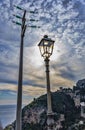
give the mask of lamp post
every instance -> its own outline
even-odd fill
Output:
[[[38,44],[40,51],[41,55],[44,59],[46,68],[46,75],[47,89],[47,126],[48,130],[54,130],[54,123],[53,114],[54,116],[52,109],[51,93],[50,88],[50,83],[49,68],[49,62],[50,60],[49,59],[53,52],[54,42],[54,41],[47,37],[49,36],[45,35],[41,40],[39,44]]]

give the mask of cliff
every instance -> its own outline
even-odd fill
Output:
[[[32,130],[36,129],[37,130],[41,130],[46,128],[46,118],[47,108],[47,104],[46,99],[47,101],[47,96],[45,95],[42,96],[36,99],[34,99],[34,101],[28,105],[23,108],[22,113],[22,130],[28,130],[26,129]],[[67,125],[68,126],[72,124],[74,121],[75,123],[76,117],[79,118],[79,111],[75,106],[73,99],[68,95],[65,94],[65,93],[57,91],[57,92],[52,93],[52,101],[53,111],[55,116],[54,117],[55,122],[57,122],[59,120],[60,116],[60,114],[64,114],[65,116],[65,123],[63,123],[63,125]],[[15,129],[15,122],[12,122],[14,123],[10,125],[5,128],[4,130],[9,130],[10,126],[11,127]]]

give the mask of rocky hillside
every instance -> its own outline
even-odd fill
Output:
[[[81,88],[85,88],[85,79],[81,79],[83,80],[79,80],[76,84],[76,88],[77,87],[81,89]]]
[[[36,99],[35,98],[33,102],[23,108],[22,113],[22,130],[32,130],[36,129],[37,130],[41,130],[46,128],[46,118],[47,106],[46,97],[47,99],[46,95],[44,95],[40,97]],[[75,107],[73,99],[72,100],[70,96],[65,94],[66,93],[58,92],[59,91],[52,93],[52,100],[53,111],[55,114],[54,118],[56,123],[60,116],[60,114],[65,114],[65,121],[64,125],[68,126],[69,125],[73,123],[74,122],[75,122],[76,117],[79,118],[79,110]],[[6,127],[5,130],[9,130],[11,127],[15,128],[15,121],[14,123]]]
[[[85,79],[81,79],[83,80],[79,80],[76,84],[77,85],[73,87],[74,92],[76,92],[76,95],[80,95],[80,98],[81,102],[85,102]]]

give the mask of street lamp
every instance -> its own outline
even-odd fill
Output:
[[[44,58],[46,69],[46,74],[47,88],[47,122],[48,130],[53,130],[54,126],[54,122],[53,115],[54,115],[52,111],[51,95],[50,87],[50,83],[49,68],[49,59],[53,52],[54,42],[54,41],[47,37],[49,36],[45,35],[41,40],[39,44],[38,44],[42,58],[43,56]]]

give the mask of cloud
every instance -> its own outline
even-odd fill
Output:
[[[18,85],[9,84],[8,82],[8,84],[4,83],[2,84],[0,84],[0,105],[5,105],[3,104],[7,105],[12,104],[17,104],[17,89]],[[33,86],[25,85],[23,87],[22,99],[22,101],[23,99],[22,104],[27,104],[31,101],[34,100],[32,99],[46,93],[46,89],[45,88],[41,88],[36,86],[34,90],[34,87]]]
[[[16,86],[18,81],[19,62],[20,40],[20,27],[17,26],[12,23],[12,19],[17,20],[16,18],[13,18],[12,14],[14,13],[16,14],[23,15],[23,11],[18,10],[12,6],[14,5],[12,4],[16,4],[28,10],[34,10],[40,12],[36,15],[27,13],[26,17],[28,18],[26,19],[32,18],[39,19],[39,22],[35,23],[26,22],[31,25],[39,25],[42,27],[39,29],[35,29],[29,28],[26,30],[26,34],[24,40],[24,55],[23,62],[24,60],[23,69],[23,85],[26,85],[25,89],[29,91],[31,95],[31,96],[35,95],[43,94],[43,90],[47,87],[45,82],[46,78],[45,73],[45,69],[44,62],[43,58],[41,58],[38,46],[37,45],[43,36],[43,35],[48,34],[48,36],[55,40],[54,52],[50,59],[50,77],[52,89],[53,91],[59,89],[57,88],[61,86],[72,87],[77,80],[83,78],[84,78],[85,62],[85,35],[84,37],[85,31],[85,17],[84,13],[85,11],[84,4],[85,4],[84,0],[78,1],[80,0],[71,1],[73,0],[59,0],[55,1],[55,0],[46,1],[42,0],[34,1],[27,1],[8,0],[4,1],[1,1],[0,4],[0,19],[1,17],[0,24],[0,82],[6,84],[6,85],[9,90],[13,90],[12,89],[16,91],[16,87],[13,87],[13,85]],[[12,83],[12,87],[10,86]],[[5,89],[3,85],[4,91]]]

